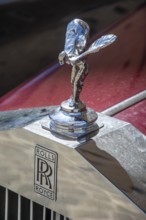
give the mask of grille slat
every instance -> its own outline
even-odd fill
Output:
[[[46,209],[47,208],[43,207],[43,220],[46,220]]]
[[[21,220],[21,197],[22,196],[18,195],[18,220]]]
[[[55,212],[51,210],[51,220],[54,220],[55,218]]]
[[[55,214],[55,220],[60,220],[61,217],[60,214],[56,213]]]
[[[33,220],[33,203],[34,202],[30,201],[30,220]]]
[[[0,220],[5,220],[5,188],[4,188],[0,186],[0,205],[1,203],[0,210]]]
[[[23,196],[17,194],[5,188],[0,186],[0,220],[70,220],[70,219],[63,216],[32,201],[23,197]]]
[[[8,189],[5,189],[5,220],[8,220]]]

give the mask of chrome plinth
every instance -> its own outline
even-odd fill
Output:
[[[81,104],[83,106],[82,111],[77,107],[69,105],[71,100],[67,100],[61,104],[61,107],[57,107],[52,110],[49,115],[50,119],[51,119],[50,123],[42,124],[42,128],[49,130],[55,135],[61,138],[76,139],[80,139],[85,137],[90,137],[90,138],[94,136],[98,133],[99,129],[100,128],[96,122],[96,121],[98,117],[96,112],[89,108],[84,108],[84,104],[81,103],[80,106],[81,108]]]

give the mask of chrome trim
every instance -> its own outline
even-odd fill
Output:
[[[5,220],[9,219],[8,218],[8,189],[6,187],[5,192]]]
[[[21,220],[21,197],[22,196],[18,195],[18,220]]]
[[[146,90],[143,91],[135,95],[130,97],[130,98],[123,100],[125,101],[119,102],[119,103],[108,108],[102,111],[101,113],[109,116],[112,116],[132,106],[145,99],[146,99]]]
[[[2,126],[0,133],[0,159],[1,163],[0,170],[1,175],[0,184],[6,188],[5,198],[6,198],[5,220],[10,220],[10,216],[6,213],[14,213],[9,205],[13,205],[12,199],[15,198],[14,209],[17,210],[17,198],[19,206],[24,201],[20,195],[33,201],[29,204],[31,208],[30,212],[31,220],[35,217],[35,211],[33,217],[34,202],[42,205],[41,210],[44,211],[43,206],[50,209],[46,213],[49,217],[51,211],[52,220],[57,217],[59,212],[61,220],[63,216],[67,216],[74,220],[83,220],[88,217],[91,220],[97,220],[106,216],[107,219],[118,220],[124,219],[129,220],[129,215],[132,220],[146,220],[146,215],[139,208],[146,210],[146,178],[145,173],[146,149],[146,137],[139,132],[130,124],[107,116],[99,113],[98,123],[104,123],[104,126],[96,137],[88,141],[84,139],[80,141],[72,141],[59,139],[54,136],[48,131],[42,129],[41,124],[49,120],[48,116],[40,118],[41,109],[35,110],[29,110],[0,113]],[[34,151],[36,144],[56,152],[58,156],[57,189],[57,201],[51,201],[47,198],[34,192]],[[13,196],[11,192],[7,190],[7,188],[18,193]],[[32,112],[37,112],[38,120]],[[23,114],[29,112],[26,118]],[[20,211],[24,212],[22,205]],[[13,125],[14,129],[8,130]],[[11,201],[9,204],[9,194]],[[10,125],[10,121],[14,124]],[[16,218],[18,214],[16,211]],[[137,206],[133,203],[137,203]],[[22,127],[27,124],[29,125]]]
[[[43,220],[46,220],[46,209],[47,208],[43,207]]]
[[[128,123],[100,114],[99,115],[98,121],[103,123],[104,126],[96,137],[87,142],[83,139],[82,142],[58,139],[49,132],[42,129],[41,125],[43,121],[49,121],[49,116],[45,117],[23,128],[19,128],[0,132],[0,159],[1,163],[0,170],[1,175],[0,184],[21,195],[52,210],[52,218],[54,218],[54,211],[75,220],[84,220],[87,215],[90,220],[97,220],[97,218],[107,216],[107,219],[112,217],[112,220],[121,220],[121,217],[128,220],[130,214],[131,219],[142,220],[146,219],[145,214],[129,199],[133,199],[134,202],[139,202],[137,197],[144,201],[138,204],[145,204],[145,194],[141,194],[133,189],[139,189],[144,193],[146,188],[144,183],[145,177],[143,168],[145,159],[145,144],[146,138]],[[57,201],[51,201],[47,198],[34,192],[34,151],[36,144],[57,152],[58,156],[57,194]],[[117,182],[117,181],[122,175],[123,181]],[[103,171],[107,171],[108,176],[104,175]],[[115,179],[110,178],[110,174],[113,174]],[[31,217],[33,212],[31,208]],[[116,164],[118,166],[112,166]],[[121,191],[125,193],[124,195]]]
[[[51,209],[51,220],[54,220],[54,213]]]
[[[33,220],[33,203],[31,199],[30,204],[30,220]]]

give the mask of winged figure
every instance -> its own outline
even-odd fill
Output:
[[[86,62],[86,58],[89,54],[97,52],[101,49],[109,45],[115,41],[116,40],[116,36],[112,34],[106,35],[98,39],[87,49],[87,45],[88,41],[90,28],[89,27],[87,23],[80,19],[74,19],[68,24],[66,34],[65,44],[64,49],[59,55],[59,63],[62,65],[66,63],[70,65],[72,65],[71,82],[72,86],[72,95],[70,101],[70,106],[74,106],[79,103],[82,103],[80,99],[80,94],[82,90],[84,80],[88,74],[88,67]]]

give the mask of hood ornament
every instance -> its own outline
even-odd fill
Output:
[[[66,138],[77,139],[89,136],[89,137],[93,137],[97,134],[99,130],[99,126],[97,125],[96,121],[98,117],[96,112],[89,108],[87,108],[85,103],[80,100],[80,94],[82,90],[84,81],[88,73],[88,67],[86,62],[86,58],[89,54],[97,52],[101,49],[111,44],[116,40],[116,36],[112,34],[106,35],[98,39],[87,49],[87,44],[89,36],[89,27],[87,23],[82,20],[78,19],[74,19],[68,24],[66,34],[65,44],[64,49],[59,55],[59,63],[62,65],[66,63],[72,66],[71,78],[72,92],[71,98],[61,103],[60,107],[53,109],[49,116],[51,120],[50,125],[50,131],[54,134],[61,138],[65,137]]]

